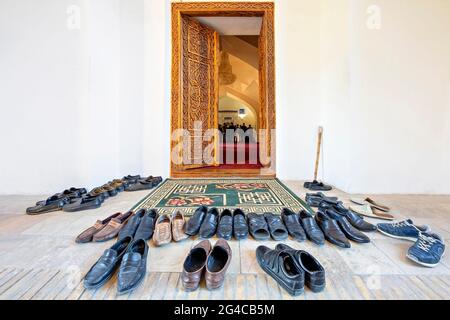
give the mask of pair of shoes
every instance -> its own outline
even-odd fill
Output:
[[[153,236],[153,242],[155,246],[159,246],[170,243],[172,239],[176,242],[179,242],[188,238],[188,236],[185,232],[185,224],[186,224],[184,215],[179,211],[174,213],[170,216],[166,214],[160,215],[156,221],[155,226],[155,230]]]
[[[325,184],[316,180],[315,180],[311,182],[306,182],[304,183],[304,187],[310,190],[317,191],[328,191],[332,190],[332,187]]]
[[[98,231],[92,235],[92,241],[97,242],[102,242],[110,240],[117,237],[118,233],[131,217],[132,217],[133,213],[132,211],[128,211],[128,212],[116,214],[110,217],[109,221],[101,227],[99,231]]]
[[[289,234],[288,231],[283,223],[281,216],[278,216],[272,213],[257,214],[255,213],[249,213],[248,218],[250,234],[257,240],[269,240],[271,236],[276,241],[286,240]]]
[[[256,256],[258,263],[263,270],[268,274],[282,287],[290,294],[296,296],[303,293],[305,284],[314,292],[319,292],[323,290],[326,284],[325,277],[325,271],[320,262],[307,252],[302,250],[296,250],[284,244],[278,244],[274,250],[264,246],[259,246],[256,250]]]
[[[69,203],[63,206],[62,210],[65,212],[74,212],[86,210],[95,209],[101,206],[105,198],[104,196],[100,195],[94,196],[89,193],[85,195],[78,199],[74,199]]]
[[[331,204],[336,204],[338,200],[338,198],[336,197],[329,197],[325,196],[322,192],[319,192],[315,193],[307,193],[305,199],[308,205],[312,207],[318,207],[321,202],[324,201]]]
[[[141,209],[134,213],[133,215],[120,230],[118,234],[118,239],[120,240],[126,237],[131,237],[135,239],[140,239],[147,240],[152,237],[154,232],[155,222],[157,218],[157,214],[156,210],[152,209],[147,211],[146,209]]]
[[[357,205],[350,206],[351,210],[361,215],[377,219],[390,220],[394,220],[394,216],[386,212],[390,212],[390,207],[380,204],[376,202],[371,198],[367,197],[368,198],[351,198],[350,201]]]
[[[294,238],[296,240],[300,242],[306,240],[306,236],[305,231],[302,226],[300,222],[299,215],[291,210],[286,208],[283,208],[281,215],[281,216],[290,236]]]
[[[365,221],[361,216],[351,210],[347,209],[343,204],[342,201],[339,201],[335,204],[331,204],[327,202],[321,202],[319,205],[319,210],[325,211],[327,210],[331,210],[336,213],[345,217],[349,221],[352,226],[361,231],[366,232],[376,231],[377,227],[374,225]]]
[[[129,292],[135,288],[141,283],[145,276],[148,251],[148,246],[145,240],[141,239],[134,240],[130,237],[125,237],[117,242],[110,248],[104,251],[104,253],[90,269],[84,278],[84,287],[87,289],[96,289],[101,287],[111,278],[118,267],[119,269],[117,279],[117,290],[118,294],[123,294]]]
[[[240,240],[244,239],[248,237],[248,228],[246,216],[243,210],[237,208],[232,212],[228,209],[223,210],[220,216],[220,220],[218,224],[217,231],[217,237],[227,240],[231,240],[233,233],[236,240]]]
[[[321,228],[323,232],[326,239],[330,242],[340,247],[345,248],[350,248],[351,245],[348,239],[358,243],[369,243],[370,239],[364,234],[357,229],[349,222],[345,216],[339,214],[332,210],[328,209],[324,210],[322,209],[316,214],[315,218],[318,224]]]
[[[181,277],[183,287],[187,291],[193,291],[198,288],[203,275],[205,273],[206,287],[210,290],[219,289],[223,284],[225,279],[225,275],[232,258],[232,250],[225,239],[218,239],[213,248],[208,240],[204,240],[199,243],[190,251],[183,264],[183,269]]]
[[[377,225],[379,231],[385,235],[393,238],[406,240],[415,242],[413,246],[408,249],[407,256],[409,259],[421,265],[428,267],[436,267],[439,263],[445,252],[445,243],[442,237],[435,233],[432,233],[430,227],[425,225],[421,226],[415,225],[411,219],[392,223],[381,223]]]
[[[45,200],[36,202],[35,206],[27,208],[26,213],[30,215],[34,215],[41,214],[49,212],[61,210],[64,206],[88,193],[85,188],[79,188],[71,187],[73,188],[67,189],[60,193],[57,193],[50,197]]]
[[[156,177],[150,176],[146,178],[139,178],[135,180],[133,179],[129,179],[130,184],[125,188],[125,191],[133,191],[146,190],[151,189],[155,187],[160,183],[162,182],[162,177]]]

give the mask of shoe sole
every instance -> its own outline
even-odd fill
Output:
[[[383,234],[389,237],[397,239],[408,240],[406,241],[416,242],[417,240],[417,238],[408,237],[396,236],[388,233],[384,231],[379,229],[378,227],[377,229],[378,231]]]
[[[117,294],[119,295],[123,295],[128,293],[134,290],[140,286],[143,282],[144,277],[145,279],[146,272],[142,274],[139,280],[135,283],[133,287],[126,290],[122,291],[117,290]]]
[[[83,284],[86,289],[91,290],[97,289],[100,288],[106,284],[112,277],[115,272],[114,270],[108,277],[103,280],[98,284],[91,286],[84,283]]]

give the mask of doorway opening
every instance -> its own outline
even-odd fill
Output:
[[[172,128],[171,151],[171,177],[240,176],[250,177],[275,176],[275,141],[274,137],[275,125],[273,3],[209,3],[172,3]],[[180,129],[183,133],[176,136],[172,134]],[[216,130],[206,138],[204,133]]]

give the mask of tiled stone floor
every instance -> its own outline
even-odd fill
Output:
[[[276,245],[276,241],[258,242],[251,239],[238,242],[234,240],[230,242],[233,252],[233,257],[224,286],[221,290],[209,292],[204,286],[195,292],[187,293],[182,290],[179,275],[184,258],[190,249],[199,240],[193,239],[157,248],[150,243],[147,277],[140,287],[128,295],[117,296],[114,277],[102,288],[95,291],[84,290],[81,280],[84,274],[97,259],[113,242],[101,243],[75,244],[74,239],[79,232],[90,226],[98,219],[118,211],[125,211],[147,194],[143,192],[123,193],[106,201],[102,207],[96,210],[74,213],[56,212],[38,216],[28,216],[24,214],[25,208],[46,196],[0,196],[0,299],[293,299],[269,277],[264,274],[255,260],[255,248],[262,243],[272,248]],[[322,247],[318,247],[309,242],[300,243],[287,241],[292,246],[309,251],[323,263],[327,273],[327,286],[324,292],[316,294],[306,289],[304,294],[294,299],[450,299],[450,259],[447,255],[438,267],[431,269],[416,265],[408,260],[405,255],[408,248],[412,243],[388,238],[377,232],[367,234],[373,242],[363,245],[352,243],[352,249],[340,249],[328,243]],[[450,239],[450,196],[398,195],[375,196],[375,199],[390,206],[397,219],[411,218],[419,224],[427,224],[446,239]],[[284,181],[288,186],[302,198],[306,192],[301,181]],[[338,196],[347,204],[350,195],[335,189],[328,194]]]

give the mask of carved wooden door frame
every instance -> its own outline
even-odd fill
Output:
[[[274,17],[274,2],[185,2],[183,3],[172,3],[172,56],[171,79],[171,132],[181,127],[182,103],[181,98],[182,94],[181,71],[182,26],[181,19],[182,15],[194,16],[230,16],[234,17],[245,16],[262,16],[261,40],[260,57],[261,68],[260,77],[260,91],[261,101],[260,120],[261,128],[266,129],[270,132],[276,128],[275,95]],[[203,168],[198,171],[184,172],[179,171],[174,163],[171,152],[171,177],[203,176],[275,176],[275,143],[269,134],[264,147],[272,160],[271,169],[267,170],[262,174],[256,171],[244,170],[237,172],[230,170],[222,173],[216,169]],[[171,140],[171,151],[178,142]]]

